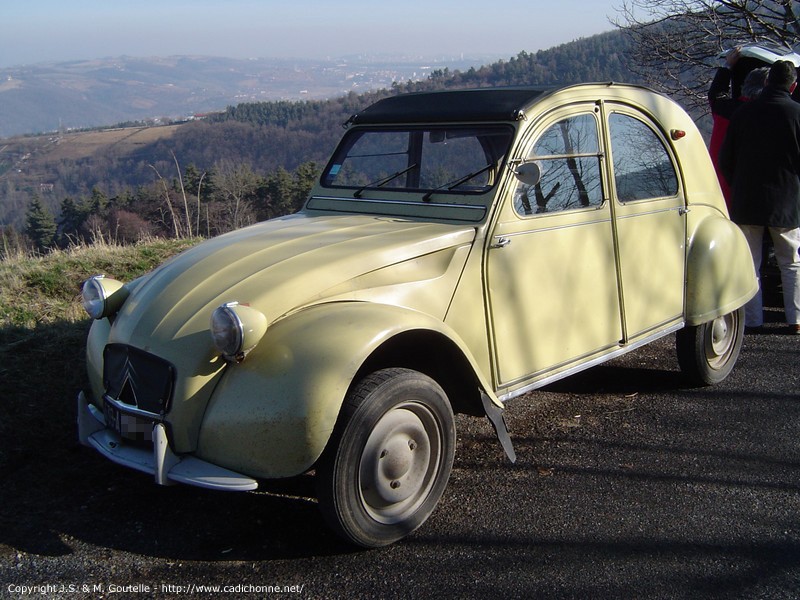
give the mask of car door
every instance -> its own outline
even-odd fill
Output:
[[[624,343],[635,342],[668,327],[682,322],[684,305],[686,217],[685,202],[674,161],[666,139],[654,123],[642,112],[620,104],[606,103],[604,109],[607,121],[612,172],[613,211],[616,234],[624,319],[622,323]]]
[[[569,368],[619,344],[622,335],[621,312],[613,235],[611,206],[607,199],[600,131],[600,109],[596,103],[587,103],[552,113],[534,125],[524,152],[525,161],[536,161],[542,174],[535,187],[516,182],[511,196],[502,204],[492,230],[485,266],[493,349],[495,382],[501,395],[523,388],[532,381]]]

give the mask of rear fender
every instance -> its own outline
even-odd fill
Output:
[[[745,238],[736,225],[722,216],[712,214],[705,216],[693,226],[690,220],[691,235],[688,246],[687,267],[686,321],[688,325],[697,325],[731,312],[745,304],[757,291],[758,287],[751,255]],[[700,211],[689,212],[690,217]]]

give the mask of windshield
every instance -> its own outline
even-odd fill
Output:
[[[354,129],[346,135],[322,175],[322,185],[331,188],[352,188],[351,195],[355,198],[367,197],[370,190],[387,190],[423,193],[425,202],[435,201],[440,194],[482,194],[495,185],[503,158],[507,155],[514,131],[511,127],[499,126],[456,126],[440,128],[372,129]]]

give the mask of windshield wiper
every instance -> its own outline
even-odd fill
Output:
[[[431,196],[435,193],[443,189],[451,190],[479,175],[495,167],[495,163],[490,163],[482,168],[457,179],[446,183],[435,188],[427,192],[423,197],[423,201],[430,201]]]
[[[369,183],[357,189],[353,194],[353,198],[360,198],[364,190],[371,187],[379,188],[417,167],[417,162],[408,167],[389,176]]]

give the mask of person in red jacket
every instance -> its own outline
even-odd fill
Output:
[[[733,114],[720,151],[719,162],[722,172],[731,184],[731,219],[740,226],[749,244],[757,274],[760,270],[764,229],[768,231],[773,241],[775,254],[781,273],[785,314],[790,333],[800,334],[800,104],[792,99],[791,95],[797,85],[797,74],[793,62],[778,60],[770,68],[766,86],[758,98],[744,104]],[[746,327],[759,327],[763,326],[763,311],[760,291],[746,306]]]
[[[720,170],[718,162],[718,156],[732,115],[743,103],[758,96],[765,84],[768,71],[766,67],[756,68],[748,72],[741,87],[741,95],[734,96],[733,73],[734,69],[741,55],[741,49],[735,48],[726,55],[726,66],[718,69],[709,89],[708,98],[713,120],[712,132],[709,147],[709,151],[724,197],[730,210],[730,187],[727,180]]]

